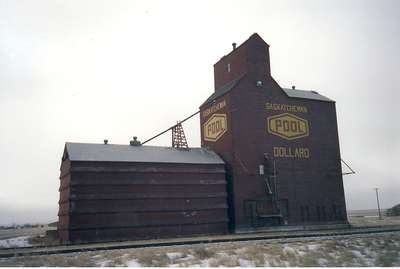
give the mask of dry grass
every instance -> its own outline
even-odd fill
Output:
[[[233,256],[224,256],[226,255],[216,258],[210,259],[209,263],[209,267],[216,267],[220,266],[225,267],[235,267],[240,266],[237,257]]]
[[[194,246],[192,250],[193,255],[199,259],[202,259],[200,260],[211,258],[214,254],[214,253],[207,249],[204,245],[199,245],[201,246]]]
[[[256,266],[264,266],[265,262],[265,254],[264,256],[265,251],[266,251],[264,247],[255,245],[249,245],[251,246],[246,247],[242,253],[241,257],[246,260],[253,261],[253,262],[255,265]]]
[[[149,252],[146,252],[142,254],[137,256],[139,263],[147,267],[166,267],[169,263],[169,258],[165,255],[167,254],[153,254]]]
[[[392,217],[384,216],[382,220],[379,219],[378,216],[374,217],[359,217],[349,216],[349,221],[353,226],[358,227],[379,226],[381,226],[400,225],[400,216],[394,216]]]
[[[40,235],[29,238],[28,241],[29,243],[34,246],[52,246],[59,245],[59,241],[57,238],[53,238],[43,235]]]
[[[7,259],[0,259],[0,266],[47,266],[51,267],[106,266],[126,266],[133,261],[138,262],[141,266],[152,267],[185,266],[210,266],[214,267],[221,266],[227,267],[246,266],[255,266],[259,267],[270,266],[290,266],[294,267],[301,266],[305,267],[334,266],[400,266],[400,233],[364,236],[342,237],[330,240],[326,239],[298,240],[285,240],[209,244],[188,246],[135,249],[101,251],[26,257],[19,257]]]

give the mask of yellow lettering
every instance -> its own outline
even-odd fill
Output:
[[[222,101],[214,105],[207,109],[202,112],[203,117],[206,117],[211,114],[221,109],[226,106],[226,102],[227,101],[223,100]]]
[[[271,116],[267,118],[267,132],[271,134],[276,135],[280,137],[288,140],[292,140],[300,138],[307,137],[309,134],[308,122],[307,120],[291,114],[287,113]]]
[[[265,106],[266,110],[273,110],[278,111],[293,112],[302,113],[306,113],[308,112],[307,107],[303,106],[293,105],[281,104],[275,103],[271,103],[267,102]]]
[[[307,148],[300,148],[282,147],[273,147],[273,156],[279,158],[289,158],[304,159],[308,159],[310,156],[310,150]]]

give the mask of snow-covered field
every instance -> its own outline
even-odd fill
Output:
[[[21,247],[25,247],[30,246],[32,245],[28,241],[31,236],[22,236],[18,237],[12,238],[0,240],[0,249],[3,248]]]
[[[288,240],[260,241],[195,245],[171,247],[157,247],[151,248],[84,252],[68,254],[59,254],[43,256],[37,256],[17,257],[5,259],[0,259],[0,266],[118,266],[139,267],[143,266],[170,267],[180,267],[184,266],[199,267],[213,267],[222,266],[226,267],[239,266],[247,267],[262,266],[386,266],[400,266],[400,232],[383,234],[352,236],[345,236],[334,238],[325,237],[321,238]]]
[[[395,225],[400,226],[400,218],[399,216],[395,217],[387,217],[385,216],[381,221],[378,216],[373,216],[357,217],[353,217],[349,216],[349,221],[353,227],[357,227],[378,226],[386,226]]]
[[[42,227],[33,228],[29,228],[11,229],[0,229],[0,240],[18,237],[23,236],[33,236],[44,235],[48,229],[57,229],[54,227],[50,227],[46,225]]]

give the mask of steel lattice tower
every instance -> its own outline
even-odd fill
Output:
[[[182,126],[180,122],[178,122],[172,129],[172,147],[177,148],[188,149],[188,146],[184,131]]]

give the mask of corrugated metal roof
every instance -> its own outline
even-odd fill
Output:
[[[228,83],[221,87],[210,96],[200,107],[201,107],[211,102],[221,96],[227,93],[233,89],[245,75],[245,73],[238,78]]]
[[[309,91],[293,89],[283,88],[281,89],[285,92],[288,97],[295,98],[299,98],[315,100],[322,101],[331,102],[335,102],[335,101],[324,96],[314,91]]]
[[[78,143],[74,143],[66,142],[66,148],[70,161],[90,161],[113,162],[143,162],[166,163],[202,164],[224,164],[224,161],[213,151],[202,148],[191,148],[188,150],[181,150],[169,147],[149,146],[134,146],[126,145],[104,144]]]

